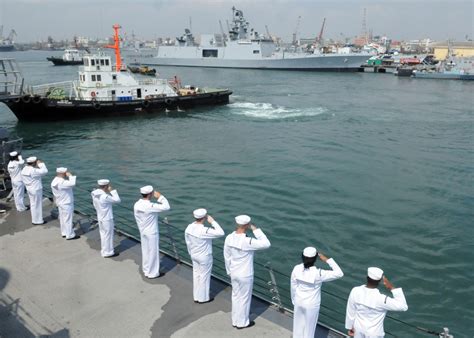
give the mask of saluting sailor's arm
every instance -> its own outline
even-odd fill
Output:
[[[154,212],[159,212],[166,211],[170,210],[170,206],[168,201],[162,194],[157,191],[154,192],[154,197],[157,198],[157,202],[159,203],[152,203],[150,208],[149,211]]]
[[[270,241],[268,239],[261,229],[252,224],[251,228],[255,237],[256,238],[249,238],[249,241],[247,242],[246,249],[249,250],[257,250],[266,249],[270,247],[271,245]]]
[[[354,324],[356,312],[355,301],[354,303],[353,297],[354,289],[353,289],[350,294],[348,300],[346,310],[345,328],[349,330],[352,330]]]
[[[208,239],[212,238],[216,238],[224,236],[224,231],[220,225],[210,216],[208,214],[208,219],[207,217],[208,222],[213,226],[211,227],[207,227],[203,232],[201,235],[202,238],[206,238]]]
[[[384,301],[382,305],[383,308],[390,311],[407,311],[408,307],[402,288],[395,288],[384,275],[383,281],[386,288],[392,292],[393,298],[386,296]]]
[[[65,188],[74,187],[76,184],[76,176],[74,176],[70,175],[68,180],[64,180],[61,185],[60,188]]]
[[[102,196],[104,196],[104,201],[110,203],[120,203],[121,201],[121,200],[116,189],[110,191],[110,195],[106,194]]]
[[[18,155],[18,161],[19,165],[23,165],[25,162],[21,155]]]
[[[47,168],[43,162],[39,162],[41,163],[38,163],[38,168],[36,168],[35,172],[42,176],[46,175],[48,173],[48,169]]]
[[[331,268],[333,270],[320,270],[321,274],[322,281],[325,282],[334,280],[343,277],[343,272],[337,263],[332,258],[328,258],[324,255],[322,253],[318,253],[318,254],[322,261],[327,263]]]

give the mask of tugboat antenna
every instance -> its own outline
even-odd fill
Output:
[[[113,27],[114,31],[114,45],[107,45],[104,47],[109,48],[110,48],[115,50],[116,64],[116,71],[120,71],[121,70],[122,62],[121,64],[120,44],[119,29],[122,27],[116,23]]]

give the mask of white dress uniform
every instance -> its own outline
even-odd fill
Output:
[[[122,202],[116,190],[111,190],[110,195],[101,189],[95,189],[91,194],[94,206],[96,210],[100,236],[101,240],[101,253],[102,257],[114,256],[114,248],[113,244],[114,236],[114,231],[113,204]]]
[[[200,223],[192,222],[194,223],[189,224],[185,231],[185,239],[187,246],[188,252],[191,257],[193,265],[193,295],[194,301],[201,302],[206,302],[210,300],[210,295],[209,297],[211,274],[213,262],[212,249],[212,239],[224,236],[224,232],[220,225],[215,220],[211,227],[207,227]]]
[[[238,327],[245,327],[249,325],[249,317],[252,293],[254,269],[253,264],[254,252],[257,250],[266,249],[271,246],[270,242],[261,229],[256,229],[253,233],[256,238],[247,237],[245,233],[237,234],[235,231],[227,236],[224,245],[224,257],[227,274],[231,276],[232,292],[232,325]]]
[[[158,200],[159,203],[154,203],[149,200],[141,199],[136,202],[134,206],[134,215],[140,232],[142,253],[142,268],[144,275],[148,278],[156,278],[160,275],[159,242],[158,213],[165,211],[170,210],[170,206],[167,199],[162,194]]]
[[[381,294],[377,288],[369,288],[365,285],[361,285],[353,288],[349,296],[347,305],[346,314],[345,327],[349,330],[354,328],[355,338],[375,338],[384,337],[385,333],[383,324],[387,311],[406,311],[408,307],[402,288],[395,288],[391,290],[394,298]],[[369,277],[372,278],[369,271]],[[382,279],[382,275],[378,279]]]
[[[291,276],[291,298],[294,306],[293,327],[293,338],[314,338],[316,328],[318,320],[321,300],[321,289],[322,283],[334,280],[342,277],[343,273],[337,263],[332,258],[327,260],[327,264],[331,267],[332,270],[324,270],[313,266],[309,268],[305,269],[303,264],[296,265],[293,270]]]
[[[33,224],[44,224],[42,209],[42,177],[46,175],[48,171],[44,163],[39,163],[38,168],[28,165],[23,168],[21,172],[23,182],[27,190],[30,202],[30,208],[32,220]]]
[[[76,235],[73,229],[73,221],[74,203],[73,188],[76,184],[76,176],[70,176],[67,180],[62,177],[55,177],[51,184],[52,191],[55,199],[55,202],[58,207],[61,235],[67,239],[74,238]]]
[[[25,187],[22,179],[21,174],[22,169],[25,162],[20,155],[17,160],[9,161],[7,168],[11,179],[12,187],[16,209],[17,211],[21,212],[27,209],[24,204],[24,193]],[[16,156],[15,154],[11,156]]]

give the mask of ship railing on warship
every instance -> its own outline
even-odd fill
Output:
[[[290,285],[290,274],[274,268],[271,262],[261,261],[257,255],[254,262],[254,268],[255,272],[253,293],[255,297],[263,300],[280,312],[289,314],[293,313],[292,308]],[[346,337],[344,325],[346,304],[349,291],[337,286],[338,285],[326,285],[322,290],[322,299],[319,325],[330,331],[330,337]],[[160,218],[160,252],[176,260],[178,264],[192,265],[187,249],[184,237],[184,230],[188,223],[178,226],[172,223],[169,217]],[[415,324],[406,322],[397,318],[397,315],[388,315],[385,326],[387,336],[401,336],[404,332],[413,336],[422,334],[426,336],[432,335],[440,337],[450,337],[448,328],[444,328],[442,332],[426,329]],[[122,203],[114,206],[115,232],[140,241],[140,237],[133,213],[133,207]],[[75,212],[84,216],[89,221],[78,224],[83,230],[88,231],[90,224],[97,224],[96,213],[92,204],[90,193],[92,189],[88,190],[80,187],[75,187]],[[222,254],[223,248],[223,239],[213,240],[214,256],[213,272],[212,277],[230,286],[230,279],[226,272]],[[52,192],[44,190],[47,197],[52,198]],[[96,184],[90,183],[91,188]],[[88,228],[84,229],[84,223]]]

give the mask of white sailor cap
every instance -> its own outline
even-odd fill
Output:
[[[207,210],[203,208],[200,208],[193,211],[193,215],[195,219],[199,219],[204,218],[207,214]]]
[[[37,157],[33,156],[29,157],[26,159],[27,164],[28,163],[33,163],[37,161]]]
[[[61,173],[63,174],[67,172],[67,168],[63,167],[59,167],[56,169],[56,173]]]
[[[151,194],[149,193],[153,192],[153,187],[150,185],[146,185],[148,186],[145,186],[141,188],[140,189],[140,193],[143,194]]]
[[[98,185],[101,186],[105,186],[109,184],[111,182],[107,179],[99,179],[97,182]]]
[[[251,218],[247,215],[240,215],[236,217],[235,218],[235,222],[239,225],[246,225],[250,223],[251,222]]]
[[[377,281],[382,279],[383,275],[383,270],[377,267],[369,267],[367,272],[367,276],[371,279]]]
[[[303,256],[310,258],[312,258],[316,256],[317,254],[317,249],[313,247],[306,247],[303,251]]]
[[[10,152],[9,155],[12,157],[14,157],[18,155],[18,152],[16,151],[12,151],[14,152]]]

